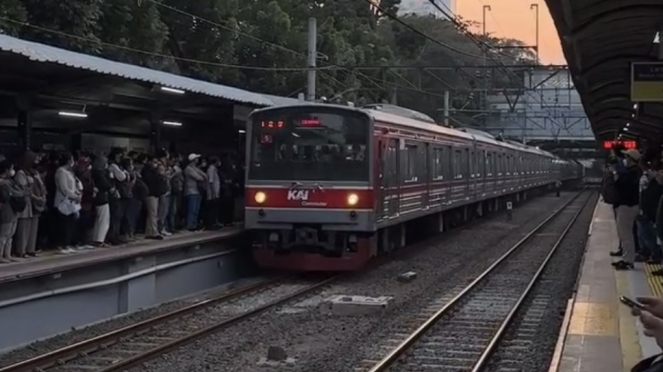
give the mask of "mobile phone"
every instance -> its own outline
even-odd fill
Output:
[[[641,304],[629,298],[624,296],[620,296],[620,301],[625,305],[631,308],[634,308],[640,310],[644,310],[644,306]]]

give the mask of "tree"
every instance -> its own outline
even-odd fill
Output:
[[[293,95],[306,89],[306,58],[308,17],[318,19],[318,96],[371,103],[396,98],[398,104],[437,117],[444,103],[444,91],[450,91],[455,107],[479,108],[486,104],[479,92],[489,86],[501,89],[522,86],[518,78],[496,67],[488,77],[483,64],[494,64],[496,60],[505,65],[534,63],[533,54],[518,40],[472,35],[479,45],[467,36],[474,23],[462,20],[458,23],[432,16],[410,15],[400,16],[403,21],[440,42],[428,40],[371,7],[362,0],[69,0],[3,0],[0,4],[0,16],[16,22],[0,22],[0,31],[57,46],[93,54],[99,54],[112,59],[170,71],[192,77],[261,92],[282,95]],[[388,14],[396,14],[401,0],[381,0],[379,4]],[[400,71],[388,67],[395,65],[421,66]],[[445,69],[423,69],[430,65],[444,65]],[[41,28],[21,27],[22,21]],[[275,70],[280,68],[302,68],[293,71]],[[374,66],[371,70],[353,66]]]
[[[25,38],[87,53],[96,54],[101,52],[101,48],[97,34],[99,30],[98,22],[102,14],[101,9],[102,0],[76,0],[72,1],[50,0],[23,0],[22,3],[27,13],[26,22],[44,29],[59,31],[59,33],[49,32],[34,28],[26,27],[22,28],[20,35]]]
[[[15,20],[17,22],[7,22],[0,19],[0,34],[3,33],[15,36],[20,34],[20,23],[27,21],[27,12],[21,0],[3,0],[0,4],[0,18]]]

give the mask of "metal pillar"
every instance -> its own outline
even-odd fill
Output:
[[[161,146],[161,131],[162,127],[161,120],[161,116],[157,114],[152,114],[150,118],[150,149],[153,155],[157,153],[156,152]]]
[[[537,62],[539,62],[540,58],[539,57],[540,36],[539,17],[539,5],[535,3],[536,4],[531,4],[530,9],[536,10],[535,11],[535,49]]]
[[[316,97],[316,83],[317,37],[317,23],[315,18],[309,18],[308,25],[308,70],[307,77],[308,75],[307,98],[308,101],[315,101]]]
[[[444,108],[443,114],[444,112],[444,126],[449,127],[450,104],[450,93],[447,89],[444,92]]]
[[[20,150],[25,151],[30,150],[31,146],[32,122],[32,118],[31,101],[29,97],[25,96],[18,96],[16,99],[16,103],[19,111],[17,115],[17,126],[20,142]]]

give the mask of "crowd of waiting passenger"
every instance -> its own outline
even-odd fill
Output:
[[[634,268],[634,262],[645,262],[651,264],[660,264],[663,259],[661,244],[663,237],[663,167],[661,162],[663,155],[660,148],[655,147],[642,152],[634,149],[626,150],[619,148],[613,149],[607,164],[604,178],[602,194],[604,201],[612,205],[617,223],[617,228],[620,244],[616,251],[611,252],[611,256],[623,258],[613,264],[617,270],[629,270]],[[663,270],[658,270],[652,274],[663,277]]]
[[[634,268],[634,262],[645,262],[649,264],[661,264],[663,259],[661,244],[663,240],[663,153],[660,146],[641,152],[633,149],[625,151],[619,148],[612,151],[604,175],[602,195],[604,201],[612,205],[617,223],[617,229],[620,245],[616,251],[609,252],[613,256],[622,258],[613,264],[617,270],[630,270]],[[632,308],[633,315],[638,316],[643,326],[645,335],[654,338],[661,349],[663,349],[663,299],[654,297],[641,297],[636,300],[643,306]],[[632,368],[632,372],[663,372],[663,354],[658,354],[642,361]],[[656,270],[652,275],[663,276],[663,270]]]
[[[121,246],[137,240],[140,233],[147,239],[159,240],[183,230],[194,231],[205,229],[216,229],[234,223],[235,198],[241,194],[242,173],[229,155],[222,160],[217,157],[204,158],[197,153],[183,157],[160,149],[154,156],[135,152],[126,153],[121,149],[113,149],[108,156],[95,156],[84,152],[40,154],[29,151],[13,161],[0,155],[0,263],[11,263],[37,256],[42,249],[54,249],[61,254],[69,254],[82,250],[108,246]]]

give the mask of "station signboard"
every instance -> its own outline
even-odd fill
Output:
[[[663,62],[633,62],[631,65],[631,100],[634,102],[663,102]]]
[[[603,148],[608,150],[613,148],[617,146],[620,146],[625,149],[636,149],[637,147],[637,142],[633,140],[629,140],[623,141],[615,140],[613,141],[604,141],[603,144]]]

